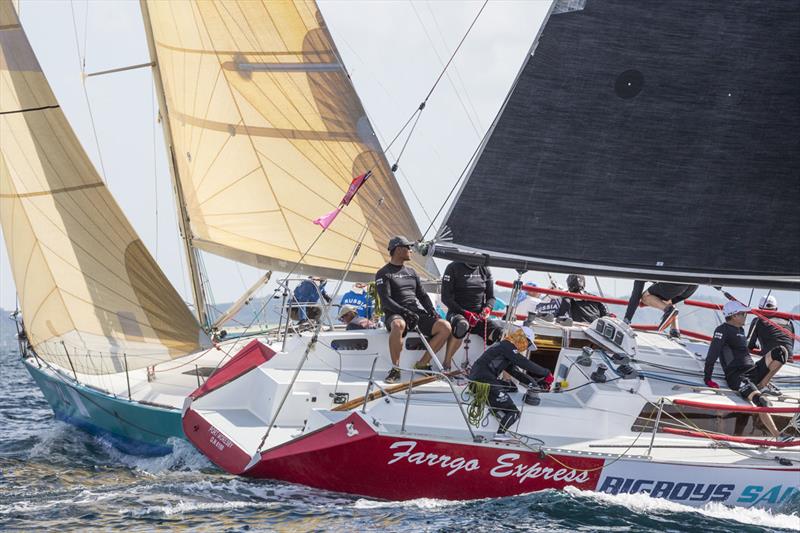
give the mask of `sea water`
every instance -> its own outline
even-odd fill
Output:
[[[694,508],[641,495],[612,495],[576,490],[548,491],[510,498],[457,502],[425,499],[403,502],[389,502],[327,492],[279,482],[249,480],[223,474],[184,441],[176,441],[173,454],[158,458],[141,458],[123,454],[101,440],[54,419],[52,412],[16,354],[0,354],[0,428],[0,530],[30,531],[35,529],[152,531],[178,529],[197,531],[449,531],[522,531],[721,532],[800,531],[800,497],[775,510],[730,508],[715,504]]]

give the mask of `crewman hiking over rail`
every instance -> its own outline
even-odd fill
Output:
[[[704,381],[710,388],[719,388],[718,384],[711,379],[715,363],[719,359],[723,369],[728,386],[739,393],[742,397],[760,407],[768,407],[769,403],[760,391],[768,385],[770,377],[784,364],[767,354],[754,364],[749,352],[743,327],[749,308],[737,301],[729,301],[722,307],[726,322],[715,329],[705,362]],[[771,416],[767,413],[759,413],[760,418],[773,437],[784,437],[777,429]]]

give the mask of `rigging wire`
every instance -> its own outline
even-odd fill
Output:
[[[108,182],[97,132],[94,118],[86,84],[86,74],[85,70],[86,60],[86,45],[88,38],[88,0],[86,3],[86,14],[84,30],[84,51],[82,56],[78,33],[77,23],[74,6],[74,0],[70,0],[70,7],[72,18],[75,42],[76,46],[81,74],[81,85],[90,120],[91,127],[98,155],[102,179],[107,185]]]
[[[446,205],[471,167],[482,145],[482,142],[477,144],[473,152],[459,176],[453,185],[450,191],[442,203],[422,236],[421,240],[424,240],[426,236],[431,229]]]
[[[414,121],[414,126],[409,133],[405,142],[403,148],[392,166],[392,172],[396,171],[399,165],[399,161],[415,127],[423,110],[424,110],[429,99],[441,80],[463,44],[478,20],[489,1],[485,0],[468,28],[429,90],[426,96],[414,112],[410,116],[385,149],[385,153],[390,149],[410,124]]]
[[[481,133],[463,99],[450,73],[447,73],[446,76],[470,124],[478,139],[481,139]],[[412,1],[411,6],[429,42],[434,53],[441,64],[445,64],[438,52],[436,45],[414,3]],[[433,11],[430,6],[430,2],[426,2],[426,6],[437,29],[441,42],[447,47],[443,37],[443,33],[440,27]],[[477,117],[477,113],[469,97],[468,93],[464,92],[472,112]],[[453,65],[453,70],[463,85],[456,65]]]

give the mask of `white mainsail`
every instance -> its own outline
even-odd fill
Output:
[[[257,267],[288,271],[303,255],[321,231],[310,221],[336,207],[353,178],[371,169],[374,176],[305,257],[297,270],[330,275],[342,274],[368,220],[370,227],[350,271],[350,279],[370,279],[386,260],[386,241],[397,233],[413,239],[421,236],[314,1],[271,0],[199,2],[146,0],[142,5],[155,42],[157,67],[164,86],[176,165],[190,224],[192,246]],[[414,265],[426,276],[435,275],[435,266],[431,262]]]
[[[196,320],[142,243],[86,155],[59,106],[9,0],[0,0],[0,219],[29,340],[40,358],[86,374],[102,374],[140,368],[187,354],[198,349],[202,333]]]

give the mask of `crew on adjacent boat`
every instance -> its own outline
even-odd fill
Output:
[[[517,391],[517,386],[509,380],[502,379],[502,375],[505,371],[526,386],[537,385],[549,389],[554,379],[552,374],[546,369],[528,359],[525,354],[530,350],[536,350],[534,331],[527,326],[519,327],[515,326],[503,340],[491,346],[476,360],[469,374],[470,386],[473,394],[480,394],[481,389],[488,390],[487,401],[494,415],[499,421],[498,435],[503,435],[519,419],[520,411],[508,393]],[[532,373],[537,379],[532,378],[522,370]]]
[[[381,306],[385,319],[385,324],[389,333],[389,350],[393,367],[385,379],[386,383],[396,383],[400,378],[399,362],[403,344],[403,338],[409,330],[416,330],[426,336],[432,337],[429,342],[431,349],[435,352],[442,348],[450,336],[451,328],[448,322],[439,318],[431,301],[414,269],[403,264],[411,259],[413,242],[402,236],[395,236],[388,242],[388,250],[390,254],[390,261],[376,273],[375,280]],[[415,368],[430,369],[430,360],[435,354],[427,353],[415,364]]]
[[[441,294],[442,301],[448,310],[446,317],[451,326],[452,336],[448,341],[443,368],[450,371],[453,356],[462,343],[463,339],[471,332],[485,339],[486,345],[491,345],[501,338],[503,328],[498,322],[489,318],[495,302],[492,274],[487,267],[459,262],[453,262],[447,266],[442,277]]]
[[[367,293],[366,284],[358,282],[354,284],[353,288],[342,296],[340,303],[342,305],[351,305],[356,309],[358,316],[372,320],[374,308],[374,299]]]
[[[358,311],[354,306],[347,304],[341,306],[338,318],[342,323],[346,324],[346,330],[352,330],[375,329],[378,325],[367,318],[358,315]]]
[[[321,307],[313,305],[308,305],[319,302],[321,296],[326,302],[330,302],[331,298],[327,293],[325,289],[328,280],[319,277],[309,276],[308,279],[302,281],[293,291],[293,299],[294,303],[299,304],[291,308],[291,317],[302,324],[311,320],[318,320],[321,315]]]
[[[565,296],[562,300],[556,316],[560,317],[567,316],[573,320],[579,322],[591,323],[596,319],[605,316],[609,314],[608,310],[604,304],[600,302],[581,300]],[[586,282],[584,276],[579,274],[570,274],[567,278],[567,284],[569,292],[584,294]]]
[[[707,386],[714,388],[719,388],[718,384],[711,379],[715,363],[719,358],[728,386],[732,389],[738,391],[743,398],[762,408],[770,404],[760,391],[769,383],[773,363],[779,368],[783,364],[766,356],[754,364],[749,352],[744,326],[749,308],[737,301],[728,301],[723,308],[725,322],[716,328],[706,357],[704,379]],[[759,413],[761,420],[773,436],[778,437],[779,433],[769,413]]]
[[[765,319],[757,316],[751,323],[748,335],[748,349],[752,350],[758,346],[763,357],[769,358],[767,365],[770,373],[765,378],[768,382],[780,368],[789,361],[794,347],[794,341],[793,336],[795,332],[793,322],[787,319],[776,317]],[[770,311],[778,311],[777,299],[770,295],[760,298],[759,308]],[[768,383],[765,392],[779,395],[780,391],[772,384]]]
[[[624,319],[627,323],[631,322],[640,302],[645,305],[661,310],[663,314],[658,327],[661,332],[670,326],[672,334],[679,334],[678,319],[677,321],[678,311],[676,305],[692,296],[698,290],[698,285],[670,283],[662,282],[654,283],[644,291],[644,281],[638,280],[634,283]]]

